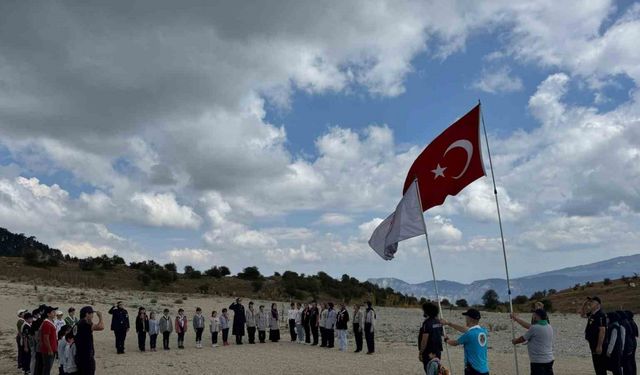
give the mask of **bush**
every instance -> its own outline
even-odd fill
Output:
[[[444,306],[451,306],[451,304],[449,300],[445,298],[443,300],[442,298],[441,305]]]
[[[183,300],[181,299],[177,299],[173,302],[176,304],[182,304],[183,302]]]
[[[207,270],[203,273],[207,276],[217,278],[221,278],[230,275],[230,271],[228,267],[224,266],[214,266],[208,270]]]
[[[259,280],[253,280],[251,283],[252,289],[253,287],[253,292],[257,292],[261,290],[263,288],[264,282],[265,281]]]
[[[524,295],[521,295],[517,296],[512,300],[513,304],[520,305],[527,303],[529,300],[530,299],[526,296]]]
[[[469,306],[467,300],[465,299],[460,299],[455,301],[457,307],[465,308]]]
[[[603,284],[606,285],[611,285],[612,283],[611,279],[610,278],[606,278],[603,280]]]
[[[199,293],[203,294],[207,294],[209,290],[209,285],[207,284],[202,284],[197,288],[199,292]]]

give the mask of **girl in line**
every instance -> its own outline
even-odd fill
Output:
[[[228,310],[225,308],[222,309],[222,314],[220,318],[220,329],[222,333],[223,346],[228,346],[229,323]]]
[[[193,318],[193,326],[196,333],[196,348],[202,349],[202,334],[204,330],[205,326],[205,318],[202,314],[202,311],[200,307],[196,307],[196,313]]]
[[[279,315],[276,302],[271,305],[271,311],[269,323],[270,332],[269,335],[269,340],[273,342],[277,342],[280,340],[279,319],[278,321]]]
[[[155,316],[155,312],[151,311],[149,317],[148,324],[149,341],[150,351],[155,352],[156,350],[156,346],[157,338],[159,334],[159,323]]]
[[[218,340],[218,334],[220,326],[220,320],[217,315],[217,311],[213,310],[210,319],[210,329],[212,341],[212,347],[214,348],[218,346],[217,344]]]
[[[178,336],[178,349],[184,349],[184,336],[187,330],[188,326],[188,321],[183,309],[182,308],[178,310],[178,315],[175,320],[175,329]]]

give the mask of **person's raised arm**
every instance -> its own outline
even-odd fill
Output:
[[[520,344],[526,342],[526,339],[522,336],[519,337],[512,340],[512,344],[515,345]]]
[[[449,326],[462,333],[466,333],[468,330],[468,328],[448,321],[444,319],[440,319],[441,324],[448,326]]]
[[[96,315],[98,316],[98,323],[92,325],[92,331],[100,331],[104,330],[104,324],[102,315],[100,311],[96,311]]]
[[[459,340],[453,340],[447,337],[445,337],[444,341],[447,345],[451,346],[455,346],[454,347],[459,345],[461,344],[457,341]]]
[[[523,328],[528,329],[531,327],[531,324],[518,317],[515,313],[511,313],[511,319],[513,320],[523,327]]]

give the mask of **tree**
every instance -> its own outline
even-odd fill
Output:
[[[243,271],[238,273],[237,276],[239,279],[248,280],[261,280],[263,277],[259,271],[258,267],[256,266],[253,266],[249,267],[245,267]]]
[[[482,298],[483,304],[484,302],[484,307],[490,310],[492,310],[496,308],[500,302],[499,299],[498,295],[495,290],[491,289],[488,289],[484,294]]]
[[[230,272],[228,268],[224,266],[214,266],[204,272],[205,275],[209,277],[220,278],[221,278],[230,274]]]
[[[611,285],[612,283],[611,279],[610,278],[606,278],[603,280],[603,284],[606,285]]]
[[[175,263],[168,263],[164,265],[164,269],[171,272],[177,272],[177,267]]]
[[[188,265],[184,267],[184,271],[185,277],[192,279],[196,279],[200,278],[202,274],[199,270],[195,270],[192,266]]]
[[[463,308],[464,308],[468,307],[468,303],[466,299],[459,299],[455,301],[456,305],[457,306]]]
[[[445,298],[443,300],[442,298],[441,305],[444,306],[450,306],[451,304],[449,300]]]

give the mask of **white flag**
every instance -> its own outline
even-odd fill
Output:
[[[370,247],[385,260],[392,260],[397,249],[399,242],[414,237],[425,234],[422,213],[418,199],[417,190],[417,181],[414,181],[406,191],[403,197],[393,213],[382,222],[374,231],[369,241]]]

